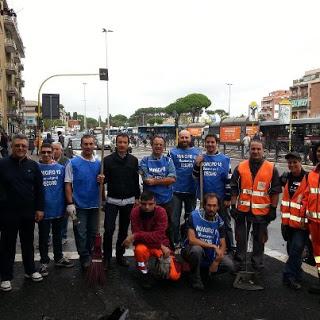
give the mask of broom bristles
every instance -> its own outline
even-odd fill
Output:
[[[95,240],[93,252],[91,265],[89,267],[87,272],[86,279],[89,285],[93,287],[98,285],[103,286],[105,285],[106,279],[103,263],[101,246],[102,242],[101,234],[97,234]]]

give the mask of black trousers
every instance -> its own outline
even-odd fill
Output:
[[[40,258],[41,256],[40,262],[47,265],[50,261],[48,254],[48,239],[51,227],[52,226],[53,249],[54,257],[54,261],[57,262],[63,257],[62,248],[62,233],[61,235],[62,224],[64,217],[58,217],[60,218],[49,219],[45,219],[39,222],[39,246]]]
[[[34,248],[33,244],[34,240],[34,229],[35,223],[33,218],[29,217],[22,217],[15,213],[6,214],[6,217],[2,217],[1,222],[0,253],[0,272],[2,281],[10,281],[13,277],[13,271],[16,249],[16,242],[18,231],[19,233],[24,269],[26,274],[31,274],[35,272],[34,253]]]
[[[104,241],[103,246],[105,259],[111,260],[112,254],[112,241],[115,228],[116,219],[119,212],[119,225],[118,236],[116,244],[116,255],[121,257],[124,253],[125,249],[122,245],[122,243],[126,238],[128,234],[128,229],[130,222],[130,214],[134,204],[130,204],[125,206],[119,206],[112,204],[107,203],[105,208],[105,212],[104,229],[105,229],[104,236]]]

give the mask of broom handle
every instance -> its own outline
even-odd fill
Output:
[[[201,162],[200,164],[199,171],[200,169],[199,173],[200,183],[199,181],[200,187],[200,209],[203,209],[203,195],[204,197],[203,190],[203,162]]]
[[[100,225],[102,206],[102,200],[103,186],[103,182],[101,182],[99,186],[99,204],[98,217],[97,228],[97,232],[100,233]],[[105,126],[103,126],[102,129],[102,138],[101,157],[101,161],[100,174],[102,175],[104,172],[104,152],[105,134]]]

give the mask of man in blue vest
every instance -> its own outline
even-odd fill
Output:
[[[189,215],[196,207],[196,185],[192,175],[195,158],[200,154],[200,149],[191,146],[191,136],[190,132],[186,130],[182,130],[179,134],[178,139],[178,146],[172,149],[169,154],[175,166],[177,179],[173,186],[173,230],[175,247],[181,242],[180,227],[180,221],[182,209],[182,205],[184,205],[184,218],[186,222]]]
[[[39,271],[42,276],[48,276],[48,265],[50,261],[48,254],[48,237],[52,226],[53,249],[55,265],[57,267],[73,267],[73,263],[63,256],[62,249],[62,240],[61,231],[63,220],[65,213],[65,203],[64,180],[65,172],[63,166],[57,163],[52,160],[53,152],[53,148],[51,144],[45,143],[40,147],[41,161],[39,164],[40,169],[43,176],[43,183],[45,194],[44,219],[38,222],[39,232],[40,267]]]
[[[228,252],[233,251],[233,233],[231,225],[231,218],[229,214],[229,209],[231,202],[231,189],[230,185],[231,175],[231,163],[229,157],[219,152],[218,147],[218,137],[214,134],[208,134],[205,138],[205,142],[206,154],[198,156],[196,159],[193,171],[193,176],[197,179],[199,179],[200,173],[200,164],[203,163],[203,194],[210,193],[216,193],[221,201],[220,215],[224,222],[224,226],[226,231],[226,240]],[[196,193],[200,194],[199,185]]]
[[[190,280],[193,288],[199,290],[203,290],[204,288],[200,273],[201,268],[208,268],[209,273],[217,273],[218,267],[224,256],[226,248],[224,222],[218,213],[219,209],[219,200],[217,195],[213,193],[209,193],[204,196],[204,210],[194,210],[189,218],[188,233],[187,239],[185,245],[181,253],[184,259],[189,262],[191,269]]]
[[[95,147],[95,140],[93,136],[86,134],[81,138],[81,145],[82,151],[81,155],[70,160],[66,167],[65,180],[65,188],[67,204],[67,212],[73,219],[79,222],[74,224],[74,231],[77,250],[80,257],[80,262],[83,270],[85,270],[91,265],[91,251],[97,231],[97,226],[99,199],[99,183],[104,181],[104,175],[100,175],[100,161],[96,159],[93,154]]]
[[[172,247],[174,246],[173,242],[172,225],[172,215],[173,210],[172,205],[173,190],[172,186],[176,179],[176,171],[173,162],[171,158],[163,155],[165,142],[163,137],[155,135],[151,141],[152,151],[152,155],[143,158],[140,163],[140,173],[142,176],[144,190],[148,190],[154,193],[156,201],[156,204],[162,206],[166,210],[168,217],[168,233]]]

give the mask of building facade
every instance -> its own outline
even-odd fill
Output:
[[[10,133],[21,131],[24,125],[23,120],[23,112],[22,108],[24,104],[24,99],[22,93],[22,89],[25,84],[22,78],[22,72],[24,69],[21,59],[25,57],[23,43],[18,30],[17,21],[17,17],[13,9],[9,8],[6,0],[0,0],[0,84],[0,127],[4,130]]]
[[[315,70],[306,71],[304,75],[301,79],[293,80],[293,84],[290,88],[292,108],[292,118],[296,119],[320,117],[320,69],[313,69]]]
[[[259,119],[262,120],[273,120],[278,119],[278,110],[277,106],[278,106],[280,101],[284,99],[288,99],[290,96],[290,91],[288,90],[277,90],[272,92],[267,96],[263,97],[261,103],[261,109],[259,113]]]

